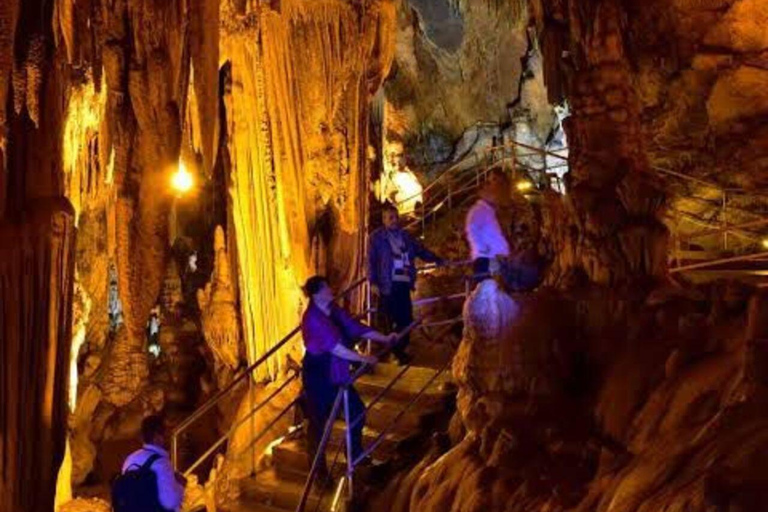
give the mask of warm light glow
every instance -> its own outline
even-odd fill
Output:
[[[403,145],[398,142],[385,142],[383,169],[382,176],[376,187],[378,199],[383,202],[388,201],[396,203],[401,214],[412,213],[418,203],[422,201],[422,194],[423,188],[414,173],[403,163]]]
[[[763,248],[768,249],[768,238],[764,238],[766,239],[763,239],[761,243],[762,243]]]
[[[416,204],[422,200],[422,192],[423,188],[414,174],[409,170],[396,172],[391,178],[393,183],[397,190],[395,194],[395,200],[401,213],[409,213],[414,211]]]
[[[517,182],[516,186],[517,190],[521,192],[525,192],[529,191],[533,188],[533,184],[530,181],[525,180]]]
[[[183,161],[180,161],[177,171],[173,174],[171,182],[173,189],[180,195],[186,194],[188,192],[194,187],[194,179],[191,173],[187,169]]]

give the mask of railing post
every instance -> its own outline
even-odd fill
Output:
[[[425,199],[426,198],[422,197],[421,208],[421,217],[422,233],[422,237],[425,236],[426,232],[426,216],[425,203]]]
[[[295,510],[297,512],[304,512],[316,474],[320,465],[320,461],[325,457],[325,450],[331,435],[334,423],[339,413],[341,402],[343,396],[341,391],[336,395],[332,409],[325,426],[324,431],[311,466],[310,471],[305,484],[300,501]]]
[[[171,454],[172,466],[175,471],[179,472],[178,459],[178,435],[174,432],[171,437]]]
[[[249,382],[248,391],[249,395],[250,409],[252,412],[255,408],[255,398],[254,379],[252,374],[248,378]],[[255,459],[255,455],[256,443],[248,443],[251,444],[250,451],[251,477],[255,476],[256,472]],[[254,439],[255,435],[255,414],[252,414],[249,422],[250,424],[250,439]]]
[[[354,470],[355,469],[354,464],[355,460],[353,451],[352,432],[353,427],[349,404],[349,388],[345,387],[343,391],[344,411],[346,430],[346,446],[347,468],[347,482],[348,486],[347,501],[349,504],[353,500],[354,488],[353,482]]]
[[[728,250],[728,227],[727,204],[727,191],[723,189],[722,198],[722,206],[723,232],[723,250],[726,251]]]

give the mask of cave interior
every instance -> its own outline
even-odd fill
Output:
[[[768,512],[768,2],[761,0],[0,0],[0,512],[110,512],[110,483],[127,455],[138,447],[142,419],[160,413],[169,425],[173,463],[186,477],[184,512],[344,510],[411,512]],[[405,369],[384,361],[356,383],[368,407],[364,437],[383,467],[359,485],[344,471],[344,424],[331,430],[328,453],[336,454],[329,479],[299,502],[310,467],[302,426],[300,369],[304,348],[296,329],[308,304],[300,288],[310,275],[325,275],[344,307],[379,326],[383,321],[366,280],[369,234],[381,225],[382,206],[396,204],[404,228],[449,263],[423,269],[413,295],[420,324],[412,333],[413,363]],[[471,280],[464,219],[494,168],[511,178],[496,211],[526,285]]]

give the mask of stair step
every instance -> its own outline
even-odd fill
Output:
[[[407,402],[412,399],[434,375],[435,370],[421,367],[410,367],[386,394],[388,399]],[[393,364],[381,363],[376,366],[374,373],[362,375],[354,385],[362,395],[368,396],[375,395],[389,385],[391,380],[403,369]],[[420,397],[418,403],[420,407],[430,406],[430,407],[442,405],[445,398],[454,392],[449,373],[445,372],[430,385]]]
[[[304,485],[304,480],[299,478],[285,477],[273,469],[269,469],[258,474],[253,478],[245,480],[241,485],[241,495],[240,502],[248,506],[254,505],[270,507],[266,510],[281,510],[294,511],[302,496]],[[308,500],[308,510],[314,510],[319,500],[322,499],[322,504],[319,510],[325,512],[330,509],[333,491],[330,487],[321,497],[314,488]],[[253,507],[246,510],[259,510]]]
[[[299,479],[303,481],[309,473],[310,463],[306,449],[304,440],[293,440],[284,442],[274,448],[272,457],[273,465],[280,477]],[[334,477],[340,477],[344,474],[346,467],[346,455],[344,450],[340,450],[336,467],[332,469]],[[329,450],[326,455],[327,464],[330,470],[336,455],[336,450]]]

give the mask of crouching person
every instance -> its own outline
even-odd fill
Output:
[[[357,353],[353,348],[354,343],[363,338],[386,344],[392,344],[398,339],[396,334],[385,335],[355,320],[348,312],[334,304],[334,294],[323,276],[314,276],[307,280],[304,291],[310,302],[303,316],[301,327],[306,352],[303,359],[302,376],[305,412],[308,422],[307,438],[310,460],[314,460],[318,450],[325,426],[331,414],[336,396],[341,388],[348,384],[350,419],[362,418],[354,426],[351,433],[352,455],[355,460],[363,453],[362,440],[364,404],[351,382],[350,363],[376,364],[377,358]],[[318,473],[321,478],[327,476],[328,470],[323,456],[318,467]]]
[[[174,472],[170,458],[166,449],[164,421],[160,416],[149,416],[143,420],[141,428],[143,447],[128,456],[123,465],[121,475],[115,480],[112,490],[113,511],[118,512],[179,512],[184,496],[185,478]]]

